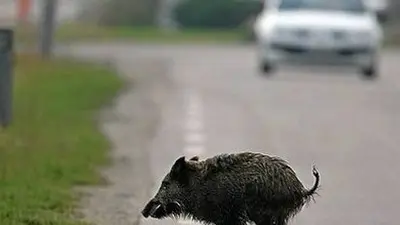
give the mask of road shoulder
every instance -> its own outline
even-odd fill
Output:
[[[97,225],[122,224],[138,224],[140,217],[140,209],[151,193],[148,193],[152,184],[152,177],[148,175],[149,167],[149,147],[158,129],[161,109],[164,101],[167,97],[172,84],[166,72],[168,65],[162,60],[145,60],[132,59],[128,60],[116,60],[114,65],[126,83],[125,89],[112,105],[102,111],[101,129],[108,138],[112,144],[112,151],[110,152],[111,164],[108,168],[103,168],[102,173],[107,182],[105,186],[80,189],[83,194],[81,209],[82,216],[88,221]]]

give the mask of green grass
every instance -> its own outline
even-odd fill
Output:
[[[63,225],[82,224],[72,219],[77,197],[71,189],[76,185],[98,184],[101,179],[95,168],[107,162],[107,152],[110,144],[98,130],[95,116],[98,109],[115,95],[123,83],[110,71],[101,67],[64,59],[58,59],[51,61],[42,61],[33,55],[18,56],[14,82],[14,116],[12,125],[6,129],[0,129],[0,225]]]
[[[84,33],[79,27],[70,26],[72,27],[66,27],[59,29],[58,36],[59,40],[66,40],[83,39],[87,38],[93,40],[107,40],[111,39],[130,40],[140,42],[171,42],[175,43],[184,42],[231,42],[240,40],[241,34],[236,30],[215,30],[189,29],[170,33],[154,28],[145,27],[141,28],[118,27],[112,28],[108,28],[94,27],[86,29]]]
[[[125,41],[131,41],[135,43],[141,43],[145,42],[156,43],[233,43],[242,41],[244,39],[244,35],[243,31],[239,30],[197,29],[189,29],[173,32],[165,32],[159,29],[152,27],[104,27],[91,25],[77,24],[67,24],[58,28],[56,32],[56,39],[60,42],[85,41],[108,41],[112,40]],[[17,30],[17,36],[18,40],[28,43],[35,43],[38,36],[36,28],[32,27],[22,27]]]

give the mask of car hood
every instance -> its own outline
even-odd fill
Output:
[[[276,13],[270,21],[274,21],[275,25],[287,27],[317,28],[340,29],[369,29],[374,28],[375,24],[374,18],[367,14],[358,14],[342,12],[316,11],[310,10],[305,11],[292,11],[282,12]]]

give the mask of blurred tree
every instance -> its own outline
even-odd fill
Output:
[[[101,25],[107,25],[112,26],[116,25],[120,26],[133,25],[154,25],[156,21],[156,15],[157,17],[159,2],[162,0],[101,0],[103,1],[97,0],[99,1],[94,1],[89,4],[86,4],[85,8],[82,12],[81,18],[94,21]]]
[[[203,28],[235,28],[242,25],[246,20],[255,14],[260,10],[260,1],[244,0],[241,1],[237,0],[181,0],[175,9],[175,17],[177,21],[182,27]]]
[[[400,1],[398,0],[392,0],[391,2],[390,0],[389,15],[390,19],[397,23],[397,25],[399,21],[400,23]]]

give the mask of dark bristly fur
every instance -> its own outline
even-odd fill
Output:
[[[170,171],[165,177],[157,194],[145,207],[141,213],[146,217],[150,216],[159,219],[167,217],[185,217],[202,222],[220,225],[243,225],[247,222],[253,222],[259,225],[286,225],[289,219],[301,211],[302,207],[312,199],[318,188],[320,177],[315,167],[312,169],[315,180],[314,186],[308,190],[304,187],[286,161],[280,158],[266,155],[259,153],[244,152],[235,154],[223,154],[202,161],[196,156],[187,161],[182,157],[176,160]]]

